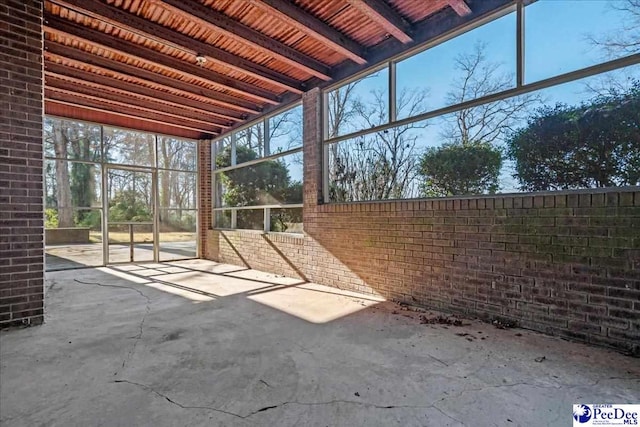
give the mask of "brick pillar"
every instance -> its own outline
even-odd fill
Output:
[[[322,176],[323,153],[322,140],[322,94],[319,88],[315,88],[303,94],[302,98],[303,110],[303,142],[304,146],[303,151],[304,155],[303,162],[304,166],[303,201],[304,206],[303,211],[303,220],[305,232],[313,228],[317,206],[323,201]]]
[[[43,150],[42,129],[43,107],[43,77],[42,0],[3,0],[0,5],[0,98],[2,106],[0,110],[0,327],[23,324],[38,324],[43,322],[44,300],[44,260],[43,217]]]
[[[207,140],[202,140],[198,142],[199,148],[199,162],[198,166],[199,178],[199,197],[200,201],[199,208],[199,213],[200,225],[198,238],[199,240],[199,250],[198,257],[202,258],[206,258],[209,231],[212,227],[212,192],[211,183],[212,179],[211,148],[211,141]]]

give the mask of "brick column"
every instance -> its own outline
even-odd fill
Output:
[[[303,201],[304,206],[303,211],[303,219],[305,231],[312,229],[314,223],[317,205],[323,201],[322,176],[323,153],[322,140],[322,94],[319,88],[315,88],[307,92],[302,95],[303,113],[303,142],[304,146],[303,151],[304,155],[303,162],[304,166]]]
[[[44,301],[43,178],[43,150],[42,129],[43,107],[43,81],[42,0],[4,0],[0,5],[0,96],[2,107],[0,111],[0,327],[23,324],[38,324],[43,321]]]
[[[198,142],[199,150],[199,162],[198,166],[199,178],[199,218],[200,222],[199,227],[199,250],[198,257],[205,258],[207,252],[208,239],[207,239],[209,231],[212,227],[212,192],[211,183],[212,179],[211,148],[211,141],[207,140],[202,140]]]

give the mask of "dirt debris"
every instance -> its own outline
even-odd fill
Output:
[[[454,316],[447,316],[440,314],[433,316],[421,315],[419,318],[421,324],[435,324],[455,326],[468,326],[472,324],[468,322],[465,322],[461,319]]]

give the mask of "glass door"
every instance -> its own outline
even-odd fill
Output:
[[[155,208],[156,180],[156,174],[148,169],[113,167],[107,167],[104,175],[106,192],[105,220],[107,264],[152,261],[157,260],[157,251],[156,246],[157,238],[155,225],[156,221]]]

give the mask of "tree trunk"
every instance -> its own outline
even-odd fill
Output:
[[[56,193],[58,212],[58,227],[74,227],[72,202],[70,185],[69,172],[67,166],[67,161],[61,160],[56,160]],[[61,126],[57,124],[53,126],[54,140],[55,157],[67,159],[67,142]]]
[[[173,173],[169,171],[161,171],[160,174],[160,207],[166,209],[170,207],[171,195],[172,197],[171,191],[172,177]],[[163,160],[165,169],[171,166],[171,157],[169,153],[167,145],[170,145],[166,141],[160,145],[161,149],[161,153]]]

